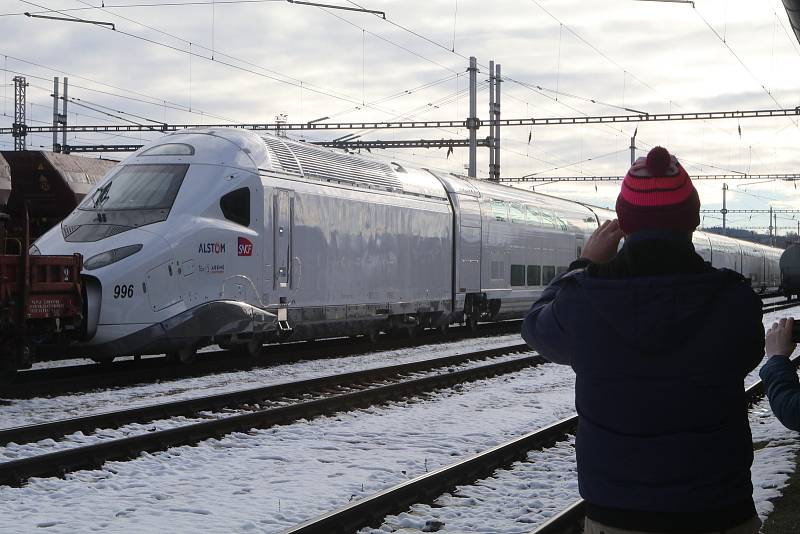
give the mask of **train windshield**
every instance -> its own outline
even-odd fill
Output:
[[[145,210],[170,210],[188,169],[189,164],[146,164],[124,166],[105,183],[83,201],[79,209],[87,211]]]

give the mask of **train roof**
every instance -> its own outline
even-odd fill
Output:
[[[408,168],[397,163],[388,163],[354,154],[331,150],[307,143],[267,134],[259,134],[247,130],[228,128],[210,128],[182,130],[165,136],[143,147],[127,159],[126,163],[138,163],[148,160],[156,161],[150,156],[169,156],[174,160],[204,164],[221,164],[243,168],[255,168],[262,172],[272,172],[328,182],[345,184],[357,187],[445,200],[447,196],[442,184],[429,172],[416,168]],[[182,145],[192,147],[184,154],[168,154],[167,145],[175,146]]]

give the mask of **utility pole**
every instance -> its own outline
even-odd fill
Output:
[[[636,146],[635,142],[636,136],[638,132],[638,125],[635,129],[633,136],[631,138],[631,143],[630,147],[631,153],[631,166],[635,163],[636,157]]]
[[[14,139],[14,151],[24,151],[26,148],[26,140],[27,130],[25,113],[26,111],[26,89],[27,85],[26,78],[21,76],[16,76],[13,78],[15,89],[14,123],[12,125],[12,135]]]
[[[69,153],[69,148],[67,144],[67,118],[68,96],[68,78],[64,76],[63,91],[63,99],[62,114],[58,113],[59,89],[59,78],[54,76],[53,109],[53,152],[65,153]],[[62,131],[62,143],[58,144],[58,134],[59,126],[63,126]]]
[[[479,128],[479,121],[477,117],[477,61],[475,57],[471,55],[469,68],[470,98],[470,115],[467,121],[467,127],[469,131],[469,159],[468,176],[472,178],[476,178],[477,129]]]
[[[495,85],[496,81],[495,76],[495,65],[493,60],[489,60],[489,65],[489,118],[490,122],[494,119],[495,111]],[[495,153],[494,146],[495,142],[494,133],[494,126],[489,126],[489,181],[495,181]]]
[[[723,231],[723,235],[727,235],[726,226],[726,218],[728,211],[726,205],[726,196],[728,188],[727,184],[723,183],[722,189],[723,195],[723,206],[720,212],[722,215],[723,224],[722,222]]]
[[[62,144],[61,151],[66,154],[70,153],[69,152],[69,147],[67,143],[67,122],[68,92],[68,78],[64,76],[63,87],[63,102],[62,115],[63,119]]]
[[[489,162],[489,181],[499,181],[500,177],[500,127],[499,123],[500,119],[500,99],[501,91],[500,87],[501,79],[501,67],[499,64],[495,65],[494,61],[489,61],[489,120],[495,124],[489,126],[489,132],[488,143],[490,155]]]
[[[59,89],[59,77],[54,77],[53,104],[53,142],[52,151],[55,153],[60,152],[60,148],[58,144],[58,135],[59,115],[58,111]]]
[[[495,121],[493,137],[494,139],[494,147],[490,150],[495,150],[495,166],[494,171],[495,181],[499,181],[501,165],[500,164],[500,124],[499,124],[501,117],[501,64],[496,64],[495,81],[495,89],[496,93],[495,100],[495,112],[494,117]]]
[[[773,224],[773,209],[770,205],[769,214],[769,227],[770,245],[774,245]]]

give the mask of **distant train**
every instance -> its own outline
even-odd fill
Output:
[[[780,258],[781,286],[781,291],[787,298],[791,299],[793,295],[800,295],[800,244],[793,244],[786,248]]]
[[[61,354],[110,359],[116,356],[167,352],[174,360],[190,361],[198,348],[213,343],[255,353],[266,340],[302,339],[399,331],[413,335],[421,329],[522,317],[547,284],[581,254],[584,243],[602,221],[615,217],[614,212],[493,183],[345,154],[282,138],[231,129],[201,129],[176,132],[146,145],[113,169],[66,219],[39,239],[32,248],[33,254],[83,254],[87,323],[82,341]],[[698,253],[715,266],[732,268],[748,278],[760,292],[779,286],[779,250],[696,231],[693,238]]]

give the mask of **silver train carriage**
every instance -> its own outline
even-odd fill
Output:
[[[312,339],[325,336],[368,335],[397,330],[413,334],[423,328],[521,317],[549,282],[580,255],[583,244],[600,222],[614,217],[614,212],[493,183],[382,162],[243,130],[217,129],[179,131],[150,143],[116,166],[66,219],[36,242],[34,252],[57,254],[80,252],[85,258],[84,278],[87,289],[87,326],[83,342],[62,355],[84,354],[99,359],[125,355],[166,352],[179,360],[189,360],[197,348],[214,342],[252,352],[268,339]],[[715,265],[730,266],[750,277],[755,286],[769,285],[777,274],[777,258],[772,251],[696,231],[695,244],[701,254]]]

